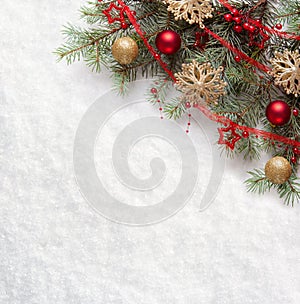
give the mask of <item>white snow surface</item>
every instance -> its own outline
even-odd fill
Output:
[[[241,159],[227,160],[223,180],[214,202],[204,212],[199,212],[198,208],[203,192],[201,179],[194,195],[180,211],[168,219],[156,224],[137,227],[119,224],[102,217],[89,205],[81,194],[75,179],[73,165],[73,142],[79,122],[90,105],[113,85],[108,73],[94,74],[81,62],[67,67],[64,62],[57,63],[52,51],[62,43],[61,29],[68,21],[78,23],[78,9],[85,1],[58,0],[54,1],[27,0],[21,1],[1,0],[0,97],[0,304],[42,304],[46,303],[65,304],[114,304],[275,304],[300,304],[300,241],[299,204],[293,208],[283,205],[276,193],[271,192],[262,197],[247,193],[243,182],[247,177],[246,171],[255,167],[263,167],[267,157],[255,162],[245,162]],[[133,154],[130,165],[137,175],[142,174],[140,164]],[[111,143],[111,134],[108,130],[99,141]],[[159,111],[146,102],[144,107],[159,117]],[[116,188],[108,183],[118,197],[123,196],[122,188]],[[199,167],[205,172],[207,164],[199,159]],[[191,134],[197,134],[197,126],[192,124]],[[171,190],[166,186],[160,195],[168,194]],[[135,114],[135,107],[128,109],[129,116]],[[187,121],[183,119],[181,123],[184,129]],[[140,149],[147,151],[147,146],[141,145]],[[177,181],[169,179],[173,187]],[[179,156],[175,153],[171,153],[170,158]],[[109,170],[103,165],[102,172]]]

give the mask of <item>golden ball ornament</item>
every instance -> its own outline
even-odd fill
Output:
[[[133,62],[136,58],[138,55],[138,47],[137,43],[131,38],[129,37],[123,37],[118,39],[113,43],[112,48],[112,54],[116,61],[117,61],[121,64],[129,64]]]
[[[289,162],[286,158],[279,156],[275,156],[268,161],[265,166],[265,174],[268,180],[275,184],[282,184],[286,182],[290,177],[292,173],[292,168]]]

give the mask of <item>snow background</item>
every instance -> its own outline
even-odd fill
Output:
[[[197,304],[284,303],[295,304],[300,302],[299,217],[300,211],[299,204],[293,208],[283,205],[275,193],[262,196],[247,194],[243,182],[247,176],[246,170],[255,167],[262,167],[266,159],[250,164],[238,159],[227,160],[223,181],[213,204],[202,213],[198,209],[203,189],[200,182],[199,189],[185,207],[170,219],[154,225],[134,227],[117,224],[106,219],[94,211],[81,195],[74,177],[73,164],[73,142],[78,125],[87,108],[112,85],[107,73],[99,75],[92,73],[81,63],[66,67],[65,62],[57,64],[52,52],[62,41],[60,33],[63,23],[78,22],[78,8],[86,1],[43,1],[33,0],[15,1],[2,0],[0,22],[1,26],[0,117],[1,128],[0,143],[0,303],[40,303],[71,303],[90,304],[94,303]],[[206,163],[201,161],[200,165],[205,173]],[[157,111],[146,104],[156,116]]]

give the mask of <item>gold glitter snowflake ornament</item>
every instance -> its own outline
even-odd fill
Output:
[[[182,64],[182,72],[175,74],[176,80],[176,86],[179,90],[183,92],[185,100],[193,104],[201,102],[201,99],[208,103],[213,103],[217,104],[217,102],[220,96],[225,95],[225,88],[227,84],[220,77],[224,67],[221,66],[217,69],[212,68],[210,63],[200,64],[194,60],[189,64]]]
[[[285,49],[284,53],[275,52],[275,57],[271,61],[273,68],[269,73],[271,75],[275,78],[274,82],[275,84],[283,87],[287,94],[294,94],[297,98],[300,93],[300,55],[298,50],[293,52],[286,50]]]
[[[191,24],[198,23],[200,28],[204,28],[203,20],[207,18],[211,18],[213,9],[211,4],[211,0],[168,0],[164,1],[170,6],[168,6],[168,11],[170,11],[175,15],[175,20],[179,20],[183,19]]]

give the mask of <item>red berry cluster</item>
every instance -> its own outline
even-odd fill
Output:
[[[243,32],[247,34],[249,38],[249,46],[255,45],[262,49],[264,48],[264,44],[270,37],[263,31],[263,27],[261,23],[261,20],[257,19],[251,19],[247,14],[243,14],[235,8],[230,11],[232,12],[224,15],[224,19],[228,22],[234,22],[233,30],[239,34]],[[276,24],[275,27],[278,30],[282,29],[282,24]],[[238,63],[242,59],[237,55],[235,59]],[[257,40],[258,37],[258,42]]]
[[[240,14],[240,12],[236,9],[234,9],[232,14],[228,14],[224,15],[225,20],[229,22],[230,22],[234,21],[236,25],[232,28],[238,33],[240,33],[244,30],[249,31],[247,32],[254,33],[257,29],[257,27],[248,23],[246,19],[247,19],[245,15]],[[255,20],[255,22],[258,26],[261,22],[260,20]]]
[[[246,16],[241,14],[237,9],[233,9],[232,12],[224,15],[224,19],[228,22],[235,22],[233,29],[235,32],[240,33],[244,30],[248,31],[249,33],[253,33],[258,29],[253,25],[251,25],[247,22],[246,17]],[[260,21],[258,19],[256,22],[260,23]]]
[[[294,146],[293,151],[294,154],[291,158],[291,162],[295,164],[297,161],[297,156],[300,155],[300,151],[299,148],[295,147]]]

